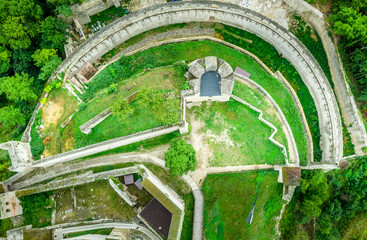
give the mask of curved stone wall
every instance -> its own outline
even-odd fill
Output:
[[[255,33],[276,47],[279,52],[292,63],[300,74],[303,80],[307,86],[315,102],[317,108],[320,126],[321,136],[321,146],[323,150],[322,161],[327,162],[339,162],[342,157],[343,147],[341,123],[339,111],[334,94],[325,76],[317,62],[303,44],[288,31],[273,21],[251,10],[242,8],[237,5],[211,1],[203,2],[178,2],[159,5],[137,11],[111,24],[93,36],[75,50],[59,67],[58,72],[68,70],[70,74],[74,74],[82,68],[85,62],[93,62],[123,42],[143,32],[162,26],[185,22],[207,22],[214,21],[237,27],[247,31]]]

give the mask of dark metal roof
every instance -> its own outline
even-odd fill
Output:
[[[249,78],[251,74],[242,69],[238,67],[236,67],[235,72],[236,73],[237,73],[247,78]]]
[[[300,186],[301,176],[301,168],[297,167],[282,167],[283,184],[286,186]]]
[[[141,185],[142,180],[140,179],[139,179],[134,183],[138,188],[140,190],[144,189],[143,188],[142,183]]]
[[[215,71],[207,71],[209,72],[205,72],[201,77],[200,92],[200,96],[220,96],[221,94],[220,81],[221,83],[221,76]]]
[[[144,209],[140,214],[140,216],[144,218],[148,223],[150,225],[158,232],[164,237],[167,239],[168,238],[171,221],[172,217],[172,213],[166,208],[155,198],[144,208]]]
[[[124,175],[124,181],[125,185],[133,184],[134,182],[133,174],[128,174],[130,175]]]

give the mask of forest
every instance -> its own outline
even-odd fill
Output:
[[[24,130],[27,123],[40,96],[48,79],[61,62],[64,55],[64,47],[68,34],[66,30],[72,26],[66,20],[72,13],[69,6],[81,0],[8,0],[6,1],[0,1],[0,106],[0,142],[4,142],[12,139],[19,139],[20,135]]]
[[[351,85],[352,90],[357,100],[360,104],[360,108],[365,118],[366,118],[367,108],[367,1],[363,0],[355,0],[351,1],[339,0],[334,0],[332,4],[332,13],[329,17],[333,32],[339,36],[340,36],[339,47],[348,79]]]

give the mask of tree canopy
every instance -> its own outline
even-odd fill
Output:
[[[9,106],[1,108],[0,109],[0,121],[6,129],[18,125],[23,125],[25,122],[25,118],[24,116],[18,108],[14,108],[13,106]]]
[[[35,64],[36,66],[41,67],[45,65],[50,59],[51,57],[56,56],[57,56],[57,50],[55,49],[37,49],[32,56],[33,60],[34,58]]]
[[[120,121],[122,121],[124,120],[132,114],[133,114],[134,110],[134,108],[130,105],[128,101],[123,98],[121,98],[113,104],[111,106],[111,110],[114,115],[117,116]]]
[[[196,157],[196,153],[194,149],[191,145],[180,139],[175,139],[171,141],[171,145],[167,152],[165,154],[165,162],[166,167],[170,168],[170,172],[175,176],[187,174],[189,170],[190,171],[194,171],[196,168],[197,162]]]
[[[20,76],[17,72],[14,76],[8,77],[4,77],[0,79],[0,94],[5,92],[6,97],[10,100],[14,102],[18,102],[22,100],[29,102],[34,102],[37,98],[37,96],[35,92],[32,87],[33,79],[34,81],[33,77],[28,77],[30,76],[26,73],[22,72]]]

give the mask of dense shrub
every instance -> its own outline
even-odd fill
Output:
[[[40,159],[40,156],[44,150],[44,147],[43,142],[37,131],[37,126],[40,126],[42,121],[42,112],[43,111],[39,110],[35,117],[34,123],[32,126],[30,135],[31,137],[30,145],[32,154],[35,160]]]
[[[53,204],[51,198],[50,199],[51,193],[49,192],[42,193],[37,194],[20,197],[21,205],[23,209],[24,225],[32,225],[33,228],[39,228],[47,226],[51,224],[52,206]]]

